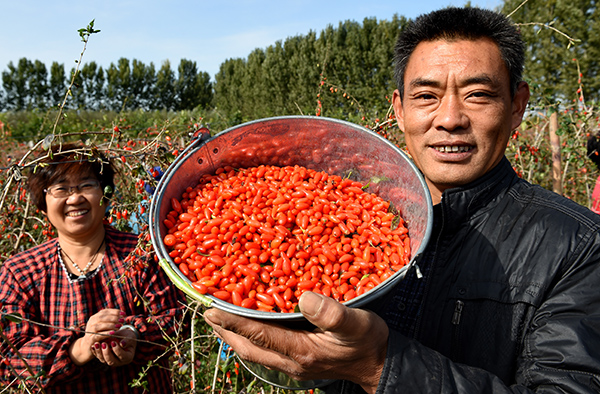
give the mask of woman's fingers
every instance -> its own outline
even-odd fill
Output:
[[[84,339],[90,346],[94,343],[101,341],[106,338],[106,335],[110,335],[110,333],[119,329],[124,321],[125,313],[117,309],[104,309],[93,315],[89,319],[86,325]]]

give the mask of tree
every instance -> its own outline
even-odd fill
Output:
[[[104,88],[105,80],[103,68],[99,66],[93,61],[83,65],[80,70],[80,80],[83,98],[80,108],[84,108],[90,110],[98,110],[104,107]]]
[[[155,94],[154,92],[157,78],[155,68],[153,62],[148,66],[144,65],[141,61],[135,59],[132,61],[131,76],[131,81],[128,104],[127,107],[131,109],[136,109],[138,108],[148,110],[154,106]]]
[[[31,64],[29,84],[30,88],[30,99],[32,108],[47,109],[49,97],[48,80],[48,73],[45,64],[38,60]]]
[[[284,41],[278,41],[264,50],[255,48],[246,59],[230,59],[223,63],[215,79],[215,104],[230,117],[239,112],[241,119],[249,120],[261,117],[280,115],[320,113],[320,107],[325,108],[328,116],[356,119],[366,111],[383,117],[390,107],[386,96],[390,98],[395,87],[392,62],[393,50],[398,33],[407,20],[395,15],[391,20],[378,21],[374,18],[366,18],[362,24],[352,21],[341,22],[336,29],[331,24],[317,36],[315,32],[288,38]]]
[[[199,100],[198,105],[203,108],[209,108],[212,104],[214,95],[213,90],[213,85],[210,75],[206,72],[202,71],[198,73],[198,80]]]
[[[48,91],[49,106],[57,106],[63,103],[66,91],[66,79],[65,74],[64,65],[57,62],[52,62],[50,69],[50,75]]]
[[[129,60],[125,58],[120,58],[117,65],[111,64],[107,71],[107,105],[109,109],[118,111],[129,107],[128,100],[130,100],[131,82],[131,69]]]
[[[163,63],[157,74],[155,94],[155,101],[154,108],[157,109],[172,110],[176,108],[175,93],[175,74],[170,65],[170,62],[166,59]]]
[[[87,102],[86,93],[84,90],[84,78],[81,72],[76,73],[76,68],[72,68],[70,72],[72,79],[73,84],[72,84],[70,93],[71,97],[67,102],[67,108],[76,109],[82,109],[86,108]]]
[[[235,59],[229,59],[222,63],[217,74],[215,76],[215,104],[217,109],[222,112],[228,117],[236,117],[240,119],[244,103],[242,91],[242,83],[244,76],[245,61],[239,57]]]
[[[281,110],[288,114],[314,114],[315,108],[317,101],[318,88],[320,79],[321,65],[323,59],[324,53],[317,45],[317,39],[316,32],[311,31],[305,36],[290,37],[285,42],[283,48],[286,54],[288,73],[288,80],[284,84],[282,81],[276,82],[272,79],[280,77],[272,74],[267,76],[268,79],[279,86],[279,94],[276,98],[277,101],[286,103],[287,107]]]
[[[272,105],[273,100],[267,96],[276,94],[275,89],[271,90],[266,83],[267,77],[272,72],[264,70],[266,57],[265,52],[261,49],[257,48],[250,53],[244,65],[244,68],[241,88],[242,100],[242,107],[239,109],[244,113],[254,113],[256,117],[263,117],[270,116],[274,109]],[[279,57],[278,62],[283,62],[286,60]]]
[[[580,78],[577,66],[578,62],[582,73],[581,81],[585,84],[589,99],[598,100],[600,96],[600,81],[598,77],[600,66],[598,59],[600,39],[600,15],[595,1],[587,0],[573,0],[568,2],[555,0],[531,0],[521,5],[522,0],[507,0],[501,10],[508,14],[512,13],[511,17],[520,27],[527,46],[526,51],[525,77],[539,93],[534,99],[540,99],[542,95],[554,102],[570,102],[576,98]]]
[[[17,67],[11,62],[9,62],[8,67],[8,71],[4,71],[2,74],[3,87],[6,93],[7,109],[18,110],[31,109],[29,79],[31,74],[32,64],[29,60],[23,58],[19,60]]]
[[[176,101],[178,110],[191,109],[201,105],[206,105],[212,101],[212,87],[208,73],[198,73],[196,62],[185,59],[181,59],[178,69],[178,78],[175,82]]]

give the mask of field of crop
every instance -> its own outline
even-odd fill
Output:
[[[55,231],[43,215],[32,205],[23,183],[24,178],[35,165],[35,158],[46,150],[51,143],[80,140],[105,152],[113,161],[118,173],[116,188],[111,204],[107,208],[107,221],[116,228],[142,234],[139,246],[128,259],[130,271],[143,269],[140,257],[154,254],[149,234],[148,208],[161,174],[189,144],[192,138],[203,128],[213,135],[241,122],[238,118],[226,119],[216,110],[194,110],[175,112],[154,112],[134,111],[117,113],[107,112],[63,111],[59,109],[46,112],[32,111],[0,113],[0,262],[14,254],[55,236]],[[585,102],[582,95],[569,106],[554,107],[532,104],[521,127],[514,132],[507,148],[507,156],[520,176],[528,181],[557,192],[587,207],[591,204],[591,194],[599,172],[588,156],[585,142],[599,131],[598,110]],[[177,393],[205,392],[224,393],[282,393],[290,391],[273,387],[258,380],[242,367],[226,346],[219,342],[202,319],[203,306],[190,299],[188,312],[193,323],[190,331],[169,339],[171,345],[168,350],[174,386]],[[351,121],[361,119],[360,124],[381,135],[403,149],[403,135],[397,128],[392,113],[383,116],[354,115]],[[37,392],[39,388],[35,379],[24,379],[13,389],[0,388],[0,393]],[[328,108],[321,105],[326,95],[338,95],[338,88],[320,90],[314,116],[327,116]],[[2,324],[15,324],[18,318],[2,315]],[[145,386],[143,373],[132,386]]]
[[[147,217],[148,207],[161,172],[185,149],[195,131],[212,123],[221,129],[209,129],[214,134],[228,127],[212,121],[211,115],[190,112],[176,114],[121,114],[110,121],[80,118],[75,122],[75,114],[70,114],[57,132],[37,141],[19,141],[11,137],[12,124],[5,120],[0,126],[0,183],[2,190],[0,205],[0,256],[2,260],[15,253],[54,236],[54,231],[44,216],[34,209],[23,186],[22,179],[34,162],[34,158],[48,143],[79,138],[102,149],[113,158],[119,173],[116,196],[108,208],[108,221],[117,228],[142,233],[146,242],[141,244],[130,260],[132,270],[141,269],[137,256],[154,253],[149,239]],[[580,105],[559,112],[532,111],[521,129],[514,132],[506,154],[521,177],[549,189],[554,189],[585,206],[589,206],[591,193],[599,171],[587,157],[586,140],[599,129],[596,113]],[[227,393],[232,392],[260,393],[287,392],[259,381],[240,366],[238,361],[216,338],[201,317],[203,306],[190,299],[189,310],[194,322],[191,332],[170,340],[173,380],[178,393],[199,392]],[[403,147],[403,139],[392,118],[367,121],[362,124]],[[22,387],[35,391],[35,382],[29,380],[21,382]],[[134,384],[143,385],[145,376],[141,376]],[[553,141],[558,141],[558,148],[553,155]],[[164,115],[162,123],[156,120]]]

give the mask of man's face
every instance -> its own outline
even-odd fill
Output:
[[[529,90],[526,83],[521,83],[515,97],[511,97],[509,75],[496,44],[487,39],[450,41],[440,40],[420,43],[410,57],[404,76],[404,96],[402,100],[398,91],[394,92],[393,103],[399,128],[404,131],[407,147],[413,159],[426,178],[434,203],[439,203],[443,190],[466,184],[479,178],[501,161],[512,130],[519,126],[529,97]]]

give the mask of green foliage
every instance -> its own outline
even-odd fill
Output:
[[[78,29],[78,32],[82,42],[87,43],[87,42],[92,34],[95,34],[100,32],[100,30],[96,29],[94,29],[95,20],[93,20],[84,28]]]
[[[389,109],[389,102],[381,98],[390,97],[395,87],[392,77],[392,66],[393,48],[398,32],[407,20],[394,16],[390,21],[367,18],[361,24],[351,21],[341,22],[336,29],[330,25],[318,35],[314,32],[289,38],[283,42],[279,41],[265,49],[256,49],[245,59],[230,59],[224,62],[215,78],[215,107],[229,115],[238,112],[244,121],[257,118],[301,113],[353,119],[360,119],[367,116],[379,116],[383,118]],[[340,94],[324,95],[324,90]]]
[[[595,1],[587,0],[562,1],[558,0],[530,0],[526,2],[519,0],[506,0],[501,8],[504,13],[511,14],[511,18],[520,25],[524,40],[527,44],[526,53],[525,77],[533,84],[546,87],[552,102],[566,104],[576,99],[577,82],[582,78],[586,83],[585,90],[589,100],[597,102],[600,98],[600,33],[600,14]],[[580,75],[578,63],[582,71]]]
[[[176,102],[176,109],[179,110],[195,108],[199,106],[205,108],[212,102],[212,85],[210,82],[210,76],[205,72],[198,72],[196,62],[184,59],[182,59],[179,66],[178,71],[179,78],[175,82],[174,86],[175,90]]]
[[[177,107],[175,91],[175,74],[172,70],[168,60],[163,63],[163,64],[157,74],[156,91],[156,96],[159,109],[168,110],[173,110]]]
[[[8,70],[2,72],[2,86],[0,106],[4,111],[43,110],[61,105],[65,96],[65,90],[73,78],[73,83],[69,91],[71,98],[67,103],[66,108],[85,110],[105,110],[116,111],[141,109],[146,110],[190,110],[198,106],[205,108],[209,107],[213,99],[213,87],[208,74],[197,70],[196,63],[183,59],[178,68],[179,74],[177,78],[170,68],[170,63],[166,62],[157,74],[154,64],[146,65],[137,59],[129,60],[121,57],[116,64],[112,63],[105,69],[93,62],[81,65],[80,69],[72,68],[67,79],[63,65],[53,62],[49,76],[44,64],[37,60],[34,63],[23,57],[16,66],[11,62],[8,66]]]
[[[53,62],[50,69],[49,90],[49,106],[52,107],[60,105],[64,97],[66,89],[66,78],[64,69],[64,65],[62,65],[56,62]],[[89,67],[93,67],[90,64]],[[95,63],[92,64],[95,66]]]

